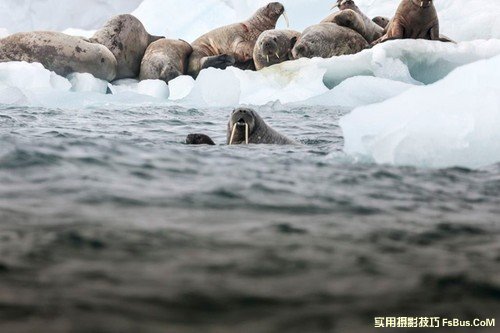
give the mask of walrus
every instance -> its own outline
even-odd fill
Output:
[[[189,55],[192,53],[192,48],[190,44],[183,40],[161,39],[150,44],[146,51],[141,63],[139,79],[141,80],[154,79],[164,80],[167,83],[177,77],[185,74],[187,69],[187,63]]]
[[[208,136],[204,134],[189,134],[186,139],[186,144],[191,145],[215,145],[214,141]]]
[[[293,59],[292,50],[301,34],[302,33],[292,30],[269,30],[262,33],[259,37],[256,43],[253,54],[253,59],[257,70]]]
[[[16,33],[0,40],[0,62],[19,61],[25,61],[30,63],[37,62],[41,63],[45,68],[62,76],[66,76],[74,72],[85,73],[89,73],[97,78],[108,81],[114,80],[116,76],[117,66],[117,62],[114,55],[105,46],[91,42],[85,38],[72,36],[57,32],[39,31],[34,32]]]
[[[284,6],[278,2],[273,2],[261,8],[250,18],[246,21],[218,28],[207,33],[197,39],[192,43],[193,51],[189,59],[188,74],[196,78],[201,70],[207,68],[212,67],[224,69],[230,66],[234,66],[242,68],[249,68],[253,63],[253,52],[256,41],[263,31],[274,29],[280,16],[283,14],[288,22]]]
[[[384,29],[387,27],[390,21],[390,19],[386,17],[382,16],[377,16],[372,19],[373,22],[378,25]]]
[[[400,39],[417,39],[440,40],[439,23],[438,15],[432,0],[402,0],[397,10],[395,15],[388,25],[386,33],[372,44],[375,45],[389,40]]]
[[[123,14],[115,17],[109,20],[101,29],[96,32],[90,40],[105,46],[113,53],[117,61],[117,72],[116,79],[134,78],[139,77],[141,62],[147,48],[151,43],[165,37],[150,35],[146,30],[141,22],[135,17],[129,14]]]
[[[323,20],[322,23],[333,23],[353,29],[359,33],[370,43],[380,38],[384,33],[384,29],[375,23],[362,12],[353,0],[338,0],[336,4],[332,9],[338,7],[340,11],[332,14]]]
[[[232,113],[228,122],[227,137],[227,145],[248,144],[263,144],[286,145],[298,144],[296,142],[279,133],[268,125],[265,122],[256,111],[248,108],[237,108]]]
[[[355,31],[349,28],[343,27],[333,23],[324,23],[312,26],[306,29],[296,44],[292,52],[295,60],[302,57],[311,58],[315,57],[330,58],[334,56],[353,54],[360,52],[370,46],[364,37]]]

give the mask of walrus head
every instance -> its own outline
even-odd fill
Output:
[[[433,5],[433,0],[410,0],[414,3],[413,4],[422,8],[426,8],[429,7]]]
[[[351,9],[358,8],[353,0],[338,0],[337,3],[331,8],[333,9],[338,7],[340,10]]]
[[[241,144],[245,143],[248,144],[250,135],[255,131],[257,122],[257,117],[256,113],[252,109],[244,108],[238,108],[233,111],[230,117],[228,125],[228,145]]]
[[[382,16],[378,16],[372,19],[372,21],[376,24],[385,29],[389,23],[391,21],[387,18]]]
[[[287,15],[285,9],[284,5],[279,2],[273,2],[259,9],[250,20],[252,20],[264,25],[274,28],[279,18],[283,15],[286,21],[287,26],[289,26],[289,20]]]
[[[208,136],[204,134],[189,134],[186,139],[186,144],[191,145],[215,145],[214,141]]]
[[[294,46],[297,40],[297,37],[293,37],[289,39],[282,35],[271,32],[266,33],[265,37],[263,34],[260,39],[259,37],[258,43],[264,57],[267,58],[267,63],[270,63],[270,60],[274,59],[274,60],[283,58],[288,56],[289,52]]]

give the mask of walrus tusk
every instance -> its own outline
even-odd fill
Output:
[[[340,3],[336,3],[338,4],[333,5],[330,10],[332,10],[339,7],[340,5]]]
[[[284,11],[282,15],[283,15],[284,19],[285,19],[287,28],[291,27],[290,26],[290,24],[288,16],[286,11]]]
[[[423,8],[424,2],[425,1],[421,1],[421,6],[419,7]]]
[[[280,59],[280,57],[278,53],[276,51],[276,54],[275,54],[278,59]]]
[[[249,143],[249,125],[247,124],[245,124],[245,140],[247,146]]]
[[[249,125],[245,123],[245,144],[248,145],[249,143]],[[236,130],[236,128],[238,125],[239,124],[234,124],[232,131],[230,140],[229,145],[232,145],[233,143]]]
[[[269,55],[265,56],[267,57],[267,62],[269,63],[270,62]]]
[[[238,124],[234,124],[231,134],[231,136],[230,140],[229,145],[232,145],[234,140],[235,133],[237,125]]]

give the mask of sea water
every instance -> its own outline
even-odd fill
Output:
[[[26,107],[0,107],[0,282],[1,315],[0,332],[35,332],[39,326],[50,332],[366,332],[379,315],[478,317],[499,315],[500,207],[500,164],[478,169],[455,168],[433,169],[379,165],[357,161],[343,152],[343,134],[338,120],[351,110],[331,107],[290,106],[273,103],[255,108],[270,126],[302,144],[297,146],[225,146],[227,121],[232,108],[134,107],[103,107],[77,109]],[[188,133],[206,133],[216,141],[217,146],[188,146],[183,143]]]

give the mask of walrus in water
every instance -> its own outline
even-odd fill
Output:
[[[117,62],[113,54],[103,45],[92,43],[88,40],[81,37],[70,36],[59,32],[51,32],[41,31],[37,32],[16,33],[0,40],[0,62],[18,61],[35,62],[39,62],[47,69],[54,72],[59,75],[64,76],[74,72],[85,73],[89,73],[97,78],[108,81],[115,79],[117,68]]]
[[[264,122],[264,121],[256,111],[248,108],[237,108],[232,112],[228,123],[227,136],[227,145],[252,144],[263,144],[286,145],[296,145],[298,143],[277,132]],[[213,139],[203,134],[189,134],[186,139],[186,144],[197,145],[214,145]]]
[[[292,30],[269,30],[262,33],[259,37],[256,43],[253,54],[253,59],[257,70],[293,59],[292,50],[301,34],[299,32]]]
[[[90,40],[105,46],[114,54],[118,65],[116,79],[134,78],[139,77],[141,62],[147,48],[151,43],[164,37],[150,35],[145,29],[142,23],[135,17],[129,14],[123,14],[115,17],[108,21],[103,28],[96,32]]]
[[[332,14],[322,21],[322,23],[333,23],[353,29],[359,33],[370,43],[380,38],[384,33],[384,29],[379,26],[364,14],[355,3],[353,0],[338,0],[336,5],[331,9],[338,7],[340,11]]]
[[[372,44],[376,44],[395,39],[417,39],[440,40],[439,23],[438,15],[432,0],[402,0],[393,18],[390,22],[387,28],[387,33]]]
[[[186,139],[186,144],[191,145],[215,145],[214,141],[208,136],[204,134],[189,134]]]
[[[182,40],[161,39],[150,44],[146,51],[141,63],[140,75],[139,76],[140,80],[155,79],[163,80],[167,83],[177,77],[185,74],[187,69],[187,63],[189,55],[192,53],[192,48],[190,44]]]
[[[320,57],[325,58],[329,58],[336,56],[354,54],[366,49],[370,46],[363,36],[349,28],[343,27],[333,23],[324,23],[312,26],[305,30],[300,38],[297,42],[292,52],[295,59],[304,57],[309,58]]]
[[[193,52],[189,59],[188,74],[196,78],[201,70],[206,68],[213,67],[223,69],[229,66],[235,66],[243,68],[249,68],[249,63],[253,63],[253,52],[256,41],[263,31],[274,29],[279,18],[283,14],[288,22],[284,6],[278,2],[273,2],[261,8],[249,19],[243,22],[222,27],[215,29],[200,37],[192,43],[193,48]]]
[[[248,108],[238,108],[233,111],[228,122],[227,137],[227,145],[246,144],[264,144],[287,145],[297,144],[296,142],[279,133],[266,124],[257,112]]]

